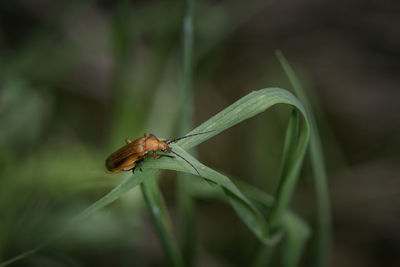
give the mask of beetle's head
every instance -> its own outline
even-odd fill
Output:
[[[161,150],[163,152],[167,152],[167,153],[171,152],[171,149],[166,142],[161,141],[160,143],[159,141],[159,150]]]

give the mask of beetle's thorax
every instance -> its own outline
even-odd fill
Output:
[[[163,141],[158,140],[156,137],[152,136],[145,138],[144,143],[145,151],[154,151],[158,150],[165,151],[169,151],[169,147],[167,143]]]
[[[159,149],[159,145],[160,141],[156,138],[152,136],[148,137],[144,140],[145,151],[154,151]]]

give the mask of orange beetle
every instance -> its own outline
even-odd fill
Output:
[[[108,157],[105,162],[105,171],[108,173],[118,173],[122,171],[127,171],[132,170],[133,174],[139,162],[140,164],[139,169],[142,170],[142,165],[144,160],[148,155],[149,152],[152,152],[153,159],[158,159],[164,157],[174,158],[174,156],[165,154],[157,156],[156,151],[160,151],[168,153],[172,153],[186,161],[187,163],[195,169],[199,176],[201,176],[197,169],[187,160],[175,152],[170,148],[169,144],[185,138],[207,133],[212,132],[212,131],[205,132],[194,134],[189,135],[171,140],[167,140],[161,141],[156,137],[152,134],[139,138],[133,141],[126,139],[126,145],[119,149]]]

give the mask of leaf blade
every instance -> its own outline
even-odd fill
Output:
[[[268,88],[252,92],[237,101],[192,131],[190,134],[212,130],[216,130],[207,134],[197,136],[179,141],[173,148],[179,153],[195,165],[205,178],[212,182],[220,185],[223,189],[231,204],[242,220],[263,243],[273,245],[278,241],[275,235],[271,235],[268,223],[261,214],[255,207],[227,177],[207,167],[200,163],[187,153],[184,149],[189,149],[194,146],[246,119],[250,118],[264,111],[270,107],[277,104],[286,104],[292,106],[297,109],[302,116],[304,124],[300,132],[300,136],[295,149],[295,162],[284,179],[288,179],[283,186],[276,197],[277,200],[275,204],[277,211],[273,217],[275,221],[280,222],[293,192],[293,186],[296,181],[308,142],[309,136],[309,124],[307,115],[302,105],[292,93],[280,88]],[[144,161],[145,171],[136,173],[105,196],[91,205],[87,209],[77,216],[76,221],[82,220],[93,213],[117,199],[124,193],[143,182],[146,178],[154,176],[159,169],[169,169],[191,173],[197,176],[197,173],[185,162],[179,159],[167,161],[169,159],[161,159],[156,161]]]
[[[310,147],[309,154],[310,156],[315,188],[317,211],[317,218],[316,237],[314,246],[313,265],[316,266],[327,266],[328,254],[331,244],[331,219],[329,197],[327,179],[327,175],[324,160],[324,156],[320,137],[315,117],[312,112],[312,108],[307,98],[306,93],[297,76],[281,51],[277,51],[277,57],[292,85],[295,92],[304,104],[308,116],[310,121]]]
[[[160,190],[159,190],[156,179],[153,177],[147,180],[140,184],[141,190],[157,230],[159,238],[170,261],[173,266],[180,267],[184,267],[182,255],[179,250],[176,242],[173,237],[171,224],[167,209]]]

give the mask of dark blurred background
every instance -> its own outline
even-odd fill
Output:
[[[101,197],[130,174],[106,175],[103,170],[104,159],[128,137],[134,139],[146,132],[165,137],[176,137],[179,96],[183,1],[81,1],[18,0],[0,2],[0,262],[29,249],[60,230],[75,215]],[[399,178],[400,120],[399,104],[400,96],[400,2],[372,0],[326,1],[302,0],[293,1],[196,1],[195,29],[194,124],[198,125],[252,90],[275,86],[290,89],[290,85],[274,54],[276,49],[281,49],[295,69],[308,93],[320,127],[328,171],[333,218],[333,243],[329,266],[400,266],[400,182]],[[137,188],[79,225],[65,237],[13,266],[164,266],[166,261],[140,193]],[[269,193],[274,193],[279,167],[283,135],[287,124],[288,107],[278,106],[213,138],[199,147],[199,159],[207,165],[244,180]],[[196,266],[245,266],[253,256],[256,240],[229,206],[209,199],[197,200],[196,217],[197,227]],[[309,167],[305,167],[292,206],[312,227],[315,223],[315,201]],[[174,171],[163,172],[159,180],[172,216],[176,213]]]

